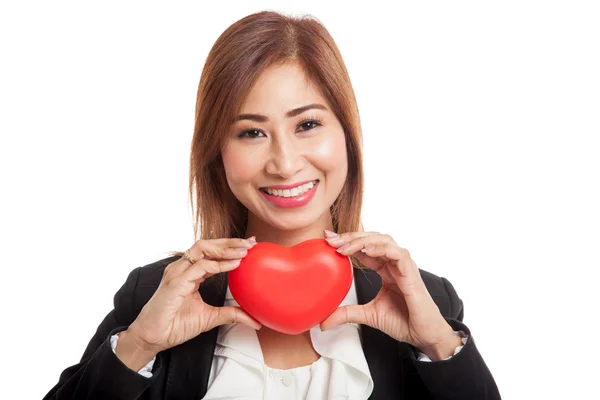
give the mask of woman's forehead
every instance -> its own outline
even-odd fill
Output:
[[[275,65],[270,67],[263,71],[249,91],[242,104],[241,109],[241,114],[256,114],[269,112],[282,115],[293,109],[311,104],[321,104],[326,105],[327,101],[322,95],[317,85],[309,79],[302,68],[296,63],[287,63],[282,65]]]

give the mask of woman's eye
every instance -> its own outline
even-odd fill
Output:
[[[305,128],[302,130],[309,130],[321,125],[318,121],[312,120],[308,120],[310,121],[305,121],[299,124],[299,126]]]
[[[249,129],[242,132],[237,136],[241,138],[247,137],[251,139],[258,138],[261,133],[259,130],[255,129]]]

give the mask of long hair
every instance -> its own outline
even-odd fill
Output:
[[[262,11],[245,17],[234,23],[223,32],[210,50],[201,75],[197,95],[194,132],[191,147],[189,179],[189,193],[195,220],[194,225],[195,240],[243,236],[247,226],[247,210],[234,196],[227,184],[221,153],[231,121],[240,111],[244,100],[261,73],[270,66],[293,61],[300,65],[309,79],[320,89],[342,126],[345,134],[348,165],[347,179],[338,197],[330,208],[334,231],[339,233],[362,230],[361,213],[363,194],[362,137],[358,108],[349,76],[341,55],[333,39],[322,23],[312,16],[293,17],[270,11]],[[181,256],[183,252],[171,252],[171,254]]]

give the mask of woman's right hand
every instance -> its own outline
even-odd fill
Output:
[[[223,238],[219,239],[198,240],[187,252],[196,262],[192,265],[184,256],[167,266],[157,290],[128,329],[127,333],[144,351],[155,354],[185,342],[202,333],[224,324],[235,323],[245,324],[255,329],[260,329],[261,325],[238,307],[227,306],[214,307],[205,303],[201,297],[198,289],[200,284],[214,274],[230,271],[238,267],[241,260],[256,243],[254,239]]]

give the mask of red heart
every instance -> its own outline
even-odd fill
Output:
[[[323,239],[309,239],[290,248],[267,242],[260,242],[250,249],[237,268],[229,273],[228,282],[232,295],[242,309],[265,326],[283,333],[295,335],[306,331],[320,323],[338,307],[348,293],[353,280],[352,265],[349,257],[341,255]]]

